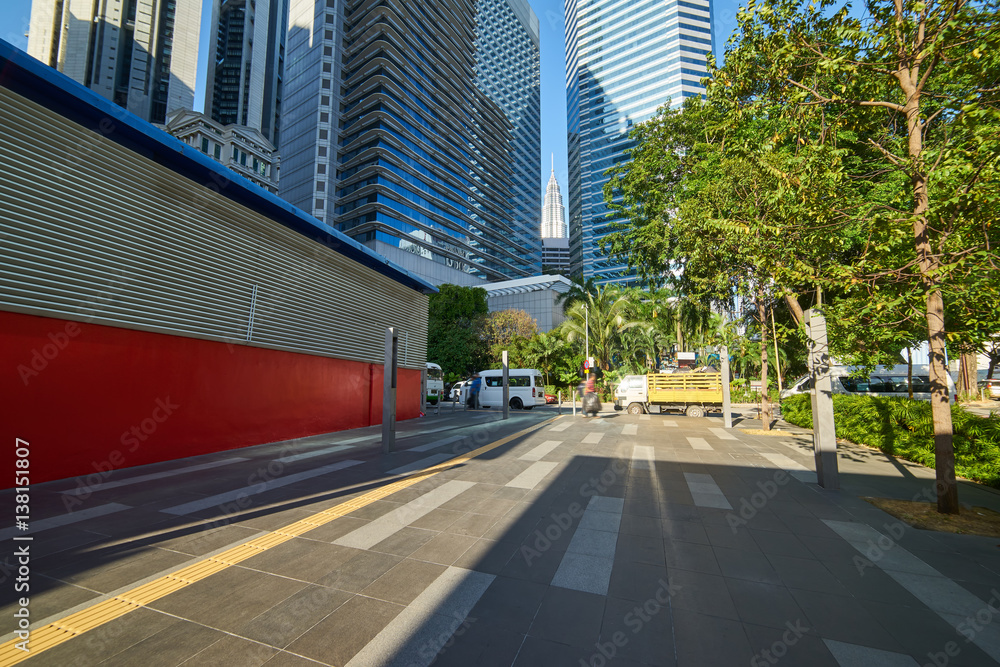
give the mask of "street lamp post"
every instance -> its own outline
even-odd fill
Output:
[[[589,353],[589,306],[585,301],[584,305],[585,313],[585,356],[588,363],[590,358]]]

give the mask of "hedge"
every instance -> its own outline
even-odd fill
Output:
[[[928,402],[901,398],[888,398],[865,396],[833,395],[835,425],[838,437],[879,449],[887,454],[919,463],[931,468],[935,466],[932,409]],[[985,418],[974,415],[955,403],[952,408],[956,475],[1000,489],[1000,418],[993,416]],[[806,428],[812,428],[811,399],[810,394],[798,394],[782,401],[782,416],[789,423]]]

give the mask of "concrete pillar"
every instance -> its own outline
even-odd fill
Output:
[[[830,360],[825,316],[820,305],[806,311],[805,316],[809,350],[809,367],[813,381],[812,406],[815,460],[818,483],[826,489],[835,490],[839,488],[839,477],[836,436],[832,398],[832,385],[833,379],[830,374]]]

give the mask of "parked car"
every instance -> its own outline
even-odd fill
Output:
[[[547,404],[555,404],[557,401],[557,396],[555,395],[546,393],[544,396],[545,396],[545,400]]]
[[[462,390],[465,385],[470,381],[468,380],[464,380],[455,383],[451,388],[450,396],[452,401],[456,401],[460,399]]]
[[[985,389],[984,395],[988,398],[996,400],[1000,400],[1000,378],[984,379],[979,384],[980,388]]]

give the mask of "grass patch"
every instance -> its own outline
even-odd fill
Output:
[[[898,519],[918,529],[933,530],[952,533],[976,535],[1000,538],[1000,513],[981,507],[962,507],[958,515],[942,514],[937,511],[936,504],[883,498],[863,497],[866,501]]]
[[[880,450],[892,456],[916,462],[930,468],[935,468],[933,424],[929,402],[898,398],[845,395],[833,395],[834,416],[837,437]],[[974,415],[958,405],[952,405],[952,413],[956,474],[962,477],[1000,489],[1000,417],[993,416],[985,418]],[[805,428],[812,428],[811,395],[801,394],[782,401],[782,415],[786,422]]]

